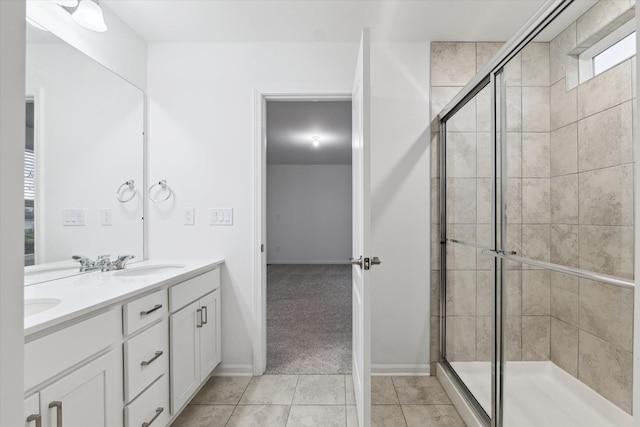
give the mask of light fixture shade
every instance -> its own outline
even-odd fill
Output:
[[[69,8],[73,8],[77,6],[78,4],[78,0],[53,0],[53,2],[61,6]]]
[[[98,32],[105,32],[107,29],[102,10],[98,4],[92,0],[81,0],[77,8],[72,16],[75,21],[86,28]]]

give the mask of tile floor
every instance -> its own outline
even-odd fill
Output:
[[[259,377],[212,377],[172,425],[172,427],[263,426],[273,427],[310,426],[316,427],[327,426],[348,427],[357,426],[357,420],[351,376],[337,375],[266,375]],[[372,427],[420,426],[447,427],[461,427],[465,425],[435,377],[372,377]]]

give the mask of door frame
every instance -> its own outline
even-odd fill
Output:
[[[254,289],[253,296],[254,322],[252,335],[253,351],[253,375],[258,376],[264,374],[267,365],[266,296],[266,136],[266,101],[270,100],[291,101],[305,101],[320,100],[324,101],[339,100],[351,100],[352,98],[350,90],[294,90],[290,89],[274,90],[254,89],[254,113],[253,156],[254,160],[253,175],[253,203],[252,210],[254,219],[253,223],[252,260]],[[265,252],[260,251],[263,243]]]

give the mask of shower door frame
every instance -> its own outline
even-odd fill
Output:
[[[631,289],[635,288],[634,282],[575,268],[520,257],[505,248],[506,224],[506,203],[504,197],[506,190],[506,108],[506,89],[504,83],[504,66],[515,56],[575,0],[548,0],[543,6],[511,40],[504,45],[492,60],[479,71],[476,75],[439,114],[436,119],[439,125],[440,201],[439,219],[440,233],[440,363],[445,372],[451,377],[462,396],[478,420],[489,427],[503,427],[504,368],[505,364],[502,318],[506,316],[504,277],[506,261],[512,261]],[[446,312],[447,286],[446,247],[447,243],[460,244],[481,249],[483,254],[493,257],[492,274],[494,292],[492,322],[491,395],[491,414],[487,414],[450,364],[446,357]],[[446,229],[447,170],[446,166],[447,122],[467,103],[488,85],[491,89],[491,129],[493,168],[492,185],[492,247],[447,238]],[[498,149],[501,155],[498,163]],[[501,128],[497,129],[498,122]]]

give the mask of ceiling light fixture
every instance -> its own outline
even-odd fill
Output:
[[[97,0],[81,0],[75,11],[72,14],[73,19],[79,24],[88,29],[98,32],[105,32],[107,29],[104,19],[103,12]]]
[[[316,147],[320,146],[319,145],[320,136],[316,135],[313,135],[311,138],[313,142],[313,146]]]

